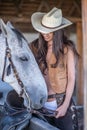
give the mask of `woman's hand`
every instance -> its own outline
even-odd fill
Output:
[[[55,117],[56,118],[57,118],[65,116],[66,112],[67,112],[68,106],[64,104],[61,105],[61,106],[56,109],[56,113],[57,113]]]

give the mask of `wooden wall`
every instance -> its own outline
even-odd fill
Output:
[[[53,8],[55,6],[62,9],[63,13],[63,16],[66,16],[72,18],[77,18],[75,19],[81,18],[81,4],[80,0],[0,0],[0,17],[4,19],[6,21],[10,20],[14,25],[15,26],[21,30],[21,31],[26,32],[30,32],[34,31],[31,25],[31,21],[30,20],[32,13],[36,12],[37,11],[41,11],[46,12]]]

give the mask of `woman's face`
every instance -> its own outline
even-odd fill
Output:
[[[53,40],[53,32],[47,34],[41,33],[43,37],[46,42],[49,42]]]

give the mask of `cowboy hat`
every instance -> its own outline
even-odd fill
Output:
[[[72,22],[67,19],[63,17],[62,18],[62,13],[61,9],[59,9],[55,7],[53,9],[47,13],[43,13],[39,12],[33,13],[31,17],[31,21],[32,25],[36,31],[43,33],[48,33],[53,32],[57,30],[61,29],[68,26],[72,24]]]

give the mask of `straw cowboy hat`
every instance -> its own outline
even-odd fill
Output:
[[[57,30],[61,29],[68,26],[72,24],[72,22],[67,19],[63,17],[62,18],[62,13],[61,9],[59,9],[55,7],[52,9],[52,10],[47,13],[43,13],[39,12],[33,13],[33,15],[31,17],[31,21],[32,25],[36,31],[43,33],[48,33],[53,32]]]

